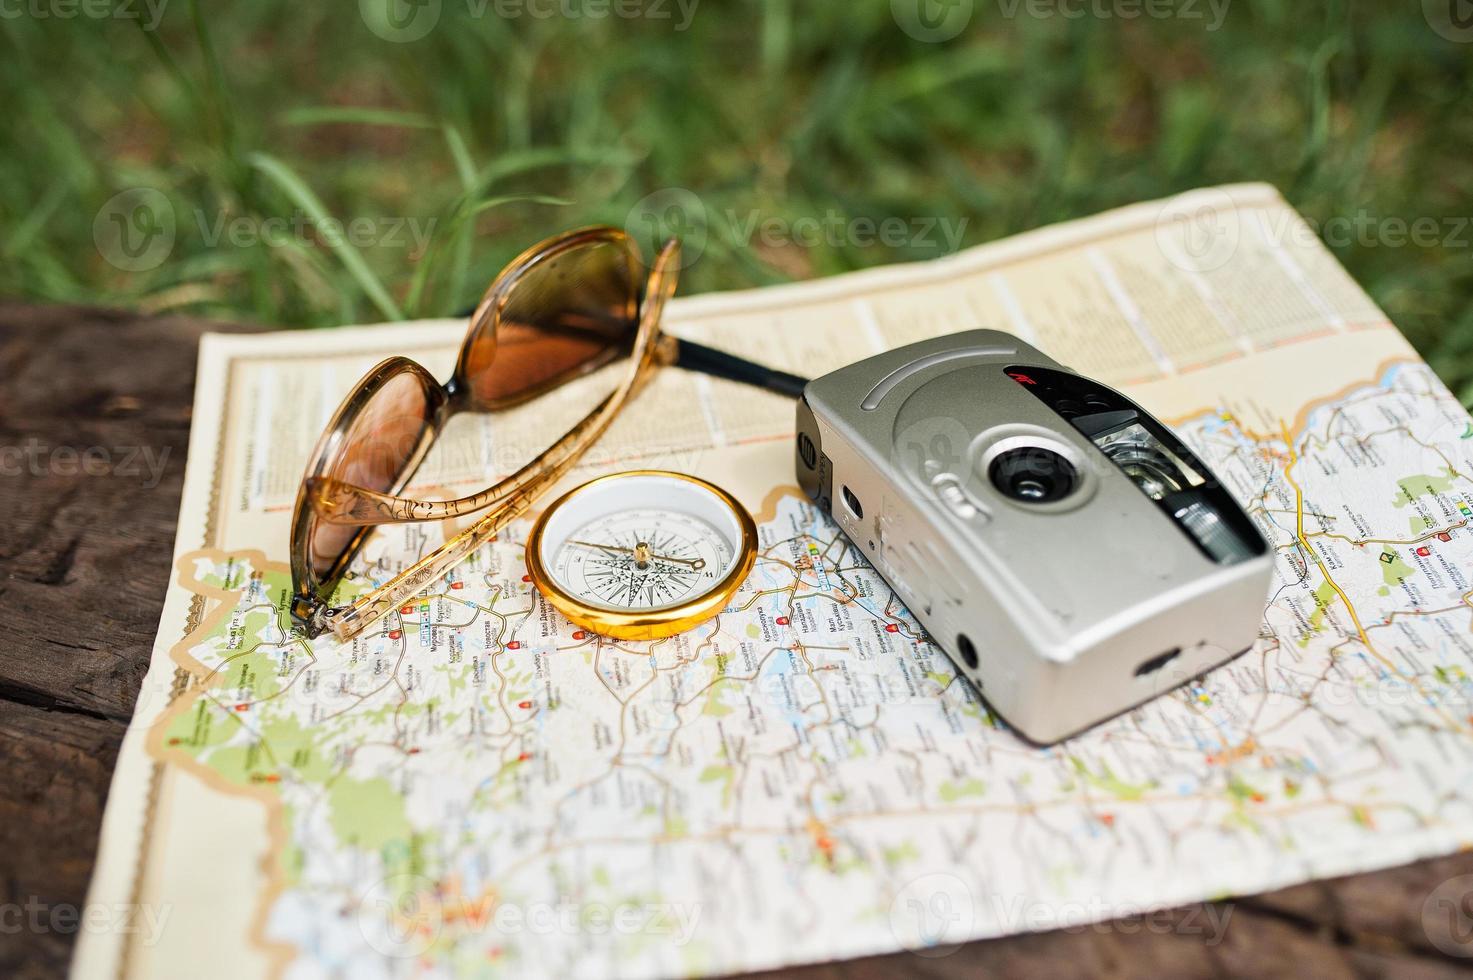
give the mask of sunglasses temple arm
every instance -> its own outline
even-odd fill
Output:
[[[348,526],[378,525],[442,520],[467,514],[506,502],[539,476],[550,465],[555,466],[562,462],[565,454],[582,451],[578,447],[585,435],[586,421],[563,436],[537,460],[479,493],[451,500],[426,501],[383,493],[329,478],[312,478],[307,481],[312,505],[325,523]],[[603,411],[613,397],[612,394],[596,407],[593,414]]]
[[[678,367],[750,385],[794,398],[801,397],[808,379],[740,358],[720,350],[680,339],[674,364]]]
[[[348,606],[328,611],[323,615],[323,625],[341,642],[348,643],[371,624],[417,594],[475,551],[502,529],[530,508],[542,488],[542,481],[527,487],[516,497],[486,516],[440,548],[426,556],[381,588]]]

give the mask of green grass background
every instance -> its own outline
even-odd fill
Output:
[[[34,300],[110,304],[287,325],[323,325],[449,313],[470,304],[501,264],[540,235],[596,220],[624,224],[636,202],[665,187],[690,189],[713,215],[967,218],[963,246],[1195,186],[1241,180],[1270,180],[1311,220],[1436,218],[1448,240],[1430,246],[1350,243],[1334,251],[1463,398],[1473,401],[1473,227],[1451,234],[1473,211],[1473,46],[1443,39],[1417,4],[1231,0],[1220,31],[1200,19],[1038,17],[1001,0],[976,0],[965,30],[941,44],[907,36],[887,1],[703,0],[683,32],[671,18],[504,17],[472,0],[444,0],[437,26],[418,41],[391,43],[368,27],[381,0],[313,4],[272,0],[207,5],[166,0],[156,31],[141,0],[124,17],[58,16],[71,0],[8,0],[1,19],[0,293]],[[709,224],[705,249],[683,278],[683,293],[770,283],[940,255],[943,245],[775,247],[745,240],[721,219]],[[142,185],[163,191],[177,216],[177,238],[166,262],[140,272],[115,268],[94,243],[94,220],[116,192]],[[296,215],[436,222],[427,247],[400,238],[355,249],[311,234],[285,244],[210,242],[206,230],[222,221]]]

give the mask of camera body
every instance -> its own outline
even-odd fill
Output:
[[[979,329],[917,343],[861,361],[809,382],[798,407],[795,464],[800,485],[864,554],[999,716],[1034,743],[1051,744],[1138,705],[1232,658],[1254,644],[1270,587],[1272,555],[1250,517],[1170,430],[1120,393],[1067,369],[1009,334]]]

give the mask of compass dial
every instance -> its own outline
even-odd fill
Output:
[[[709,589],[729,569],[733,556],[732,545],[713,526],[695,515],[643,508],[600,516],[572,532],[555,555],[551,571],[563,587],[586,602],[610,609],[658,609],[675,605]]]
[[[751,517],[732,496],[708,482],[682,474],[659,471],[632,471],[591,480],[552,503],[534,525],[526,547],[529,575],[546,599],[575,623],[617,638],[646,639],[668,636],[691,628],[721,612],[742,584],[756,559],[756,529]]]

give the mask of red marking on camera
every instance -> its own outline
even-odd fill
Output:
[[[1008,376],[1020,384],[1031,385],[1035,385],[1038,383],[1028,375],[1018,372],[1008,372]]]

